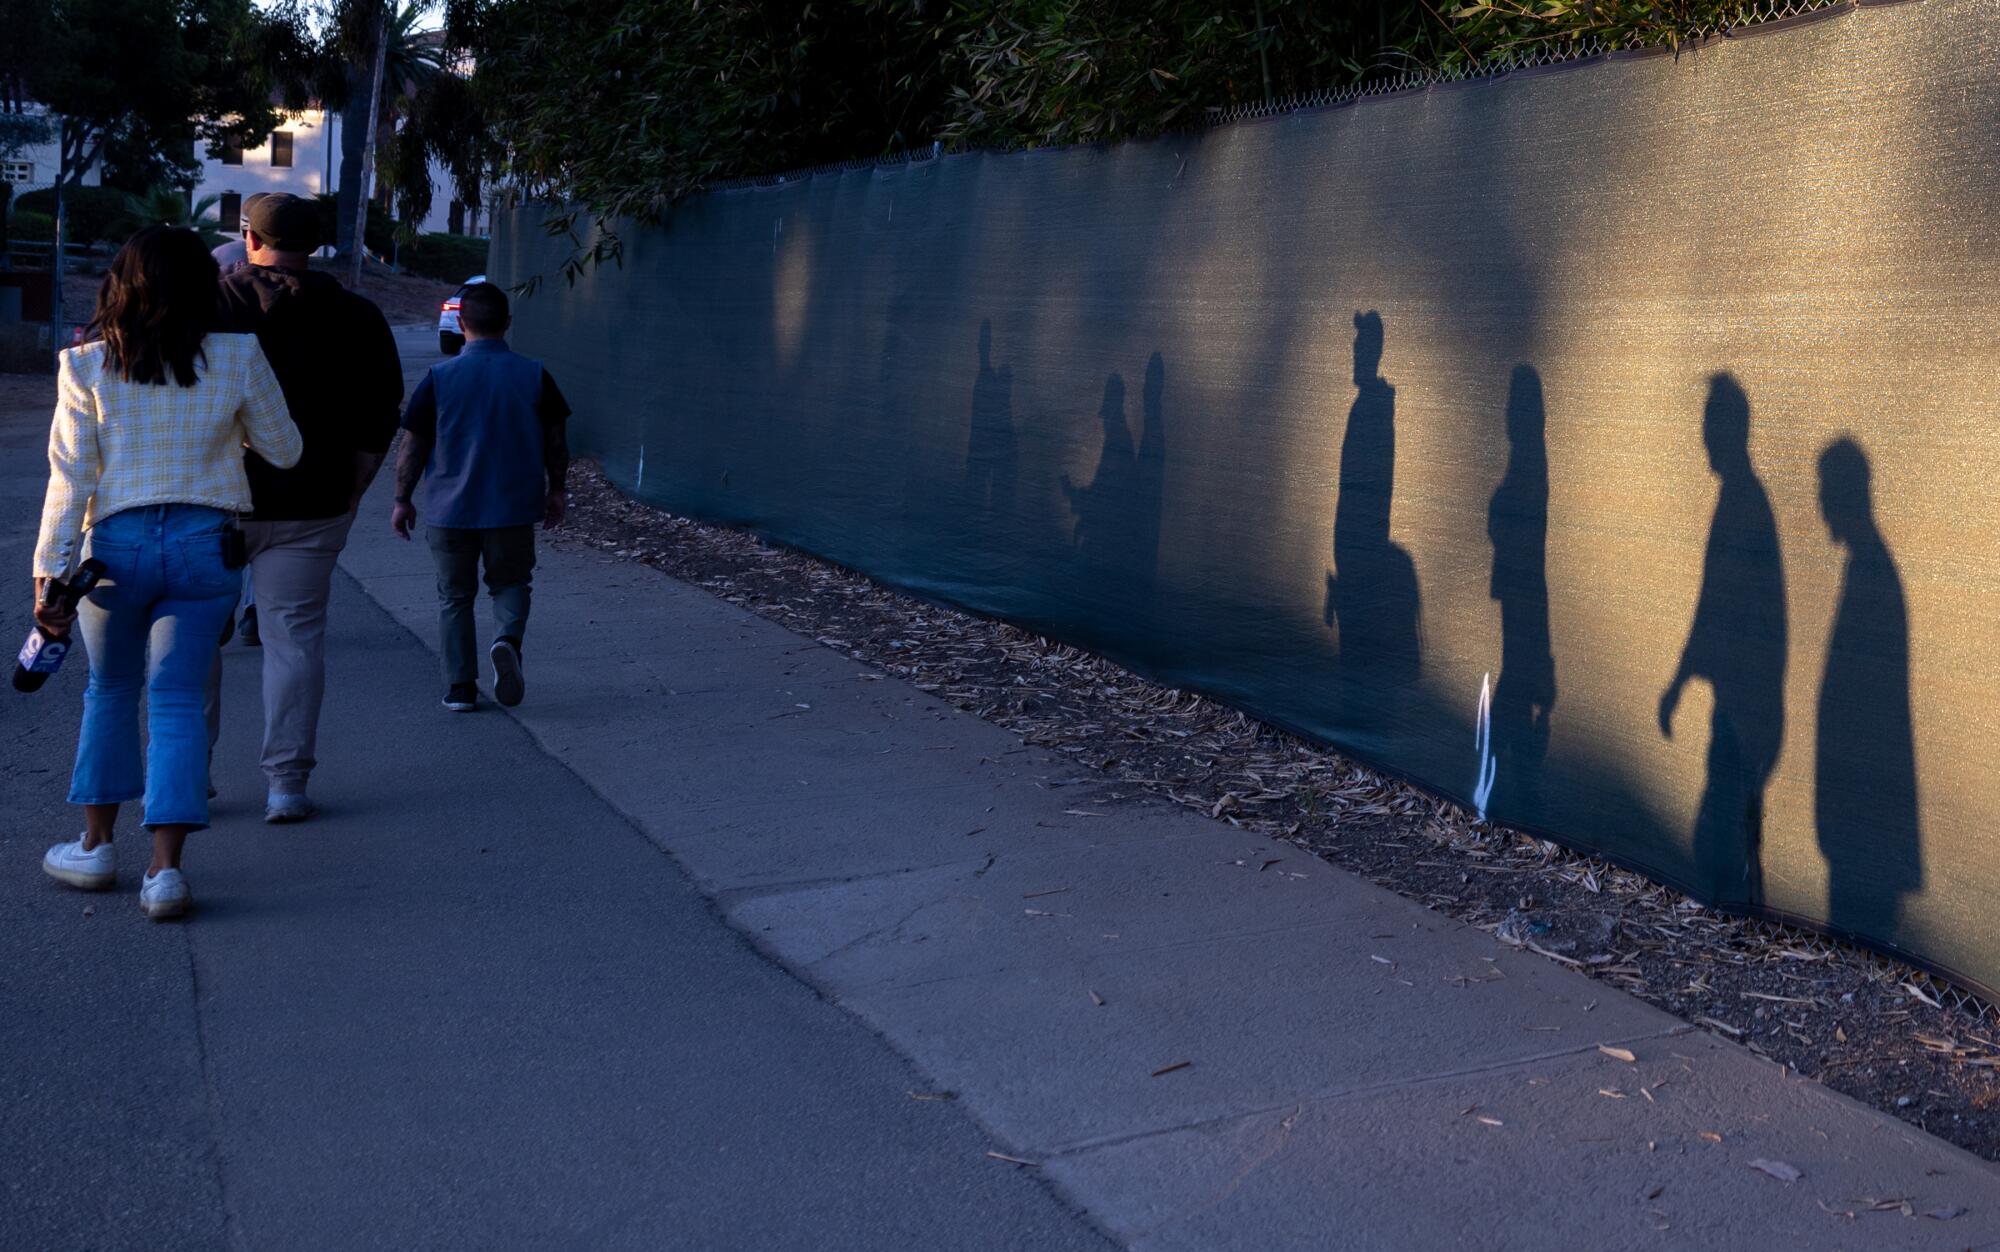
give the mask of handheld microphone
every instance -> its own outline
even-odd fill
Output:
[[[35,692],[59,669],[70,648],[70,634],[66,631],[61,636],[49,635],[38,622],[31,631],[19,652],[12,683],[15,690],[25,693]],[[84,561],[76,574],[66,582],[52,578],[45,588],[44,607],[65,609],[73,614],[82,599],[90,593],[108,569],[104,564],[94,559]]]

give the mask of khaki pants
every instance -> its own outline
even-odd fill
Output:
[[[259,632],[262,641],[264,729],[261,764],[272,791],[302,794],[316,762],[316,732],[325,686],[324,639],[332,576],[354,518],[346,514],[334,519],[242,523],[255,584]],[[210,674],[207,708],[211,747],[220,731],[220,651]]]

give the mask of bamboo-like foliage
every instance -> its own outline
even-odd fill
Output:
[[[1611,47],[1674,41],[1688,27],[1729,23],[1745,16],[1746,0],[1276,0],[448,0],[450,38],[477,66],[469,108],[488,120],[501,178],[522,193],[576,203],[598,219],[655,216],[679,197],[713,182],[921,147],[1008,147],[1121,140],[1193,125],[1210,112],[1432,68],[1469,68],[1491,57],[1593,40]]]

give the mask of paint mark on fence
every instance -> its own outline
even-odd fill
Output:
[[[1496,780],[1497,764],[1492,754],[1491,735],[1491,673],[1483,675],[1481,692],[1478,701],[1475,731],[1475,747],[1479,761],[1473,796],[1476,811],[1480,820],[1486,820],[1488,803]]]

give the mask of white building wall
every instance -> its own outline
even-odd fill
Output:
[[[240,164],[228,163],[207,153],[205,145],[199,145],[200,177],[194,192],[197,201],[212,195],[247,196],[254,193],[285,192],[307,198],[335,189],[338,175],[337,116],[323,109],[287,114],[276,129],[292,136],[290,167],[274,165],[274,146],[268,139],[259,147],[242,151]]]
[[[197,148],[200,172],[194,198],[232,194],[242,198],[258,192],[286,192],[306,198],[338,190],[341,119],[336,111],[313,109],[287,115],[276,129],[292,136],[292,153],[290,166],[275,165],[276,145],[268,139],[256,148],[243,151],[241,163],[227,163],[207,153],[205,144]],[[27,147],[0,165],[0,177],[14,185],[16,192],[52,186],[58,175],[59,148],[54,142]],[[432,162],[433,207],[421,226],[422,234],[448,231],[455,192],[448,172],[440,163]],[[486,234],[487,222],[467,209],[462,216],[463,233]],[[80,181],[95,186],[101,181],[95,166]]]
[[[259,192],[286,192],[306,198],[339,189],[341,118],[337,112],[317,109],[288,115],[277,129],[292,134],[292,162],[290,168],[273,165],[275,146],[271,141],[243,152],[241,164],[229,164],[203,154],[201,179],[195,191],[197,201],[209,195],[235,194],[242,197]],[[422,234],[447,231],[454,192],[449,173],[442,165],[432,162],[433,208],[420,227]],[[465,232],[475,231],[470,211],[465,214]],[[484,220],[477,223],[478,233],[484,233]]]
[[[0,179],[11,183],[17,192],[53,186],[58,176],[60,156],[58,144],[52,139],[50,143],[29,146],[0,164]],[[49,119],[53,131],[55,121],[41,105],[28,104],[25,111]],[[96,167],[85,172],[81,181],[87,185],[96,185],[101,181]]]

